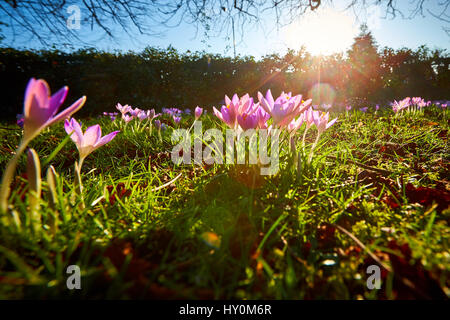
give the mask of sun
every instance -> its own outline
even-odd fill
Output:
[[[325,55],[340,52],[345,52],[351,45],[358,32],[358,28],[351,17],[343,12],[336,11],[330,8],[324,8],[324,9],[311,12],[303,16],[297,21],[285,27],[282,31],[282,37],[286,46],[293,49],[299,49],[303,44],[311,54],[318,55],[320,54]]]

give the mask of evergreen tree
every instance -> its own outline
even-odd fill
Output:
[[[350,79],[352,80],[349,84],[349,93],[352,98],[356,98],[374,100],[377,92],[382,87],[381,74],[381,59],[377,50],[377,45],[370,31],[368,30],[367,25],[363,24],[360,28],[360,33],[355,39],[350,49],[347,53],[350,66]]]

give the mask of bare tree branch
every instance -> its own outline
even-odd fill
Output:
[[[59,0],[6,0],[0,3],[0,22],[7,24],[5,37],[10,44],[16,40],[18,34],[36,39],[42,44],[46,46],[52,43],[60,43],[65,40],[74,43],[86,43],[85,35],[75,30],[69,29],[66,22],[68,18],[67,7],[71,5],[76,5],[81,9],[82,24],[90,23],[92,30],[99,31],[108,37],[114,38],[118,27],[131,37],[136,33],[153,36],[158,36],[168,28],[179,26],[182,22],[194,25],[196,29],[203,28],[206,34],[215,33],[229,35],[232,31],[230,25],[234,24],[242,35],[248,27],[252,25],[261,24],[263,15],[272,15],[276,21],[277,28],[287,25],[298,19],[306,13],[336,2],[332,0],[194,0],[75,0],[71,1]],[[449,9],[450,0],[442,0],[430,7],[429,3],[424,0],[411,0],[407,3],[410,9],[406,14],[399,9],[398,0],[348,0],[346,8],[353,9],[356,14],[357,9],[373,5],[379,6],[384,9],[386,17],[394,18],[398,16],[412,18],[418,15],[424,16],[426,14],[445,23],[450,23]],[[443,29],[449,32],[448,26]]]

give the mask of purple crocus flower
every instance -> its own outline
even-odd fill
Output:
[[[238,115],[237,118],[238,123],[243,130],[254,129],[258,126],[258,114],[249,112],[250,113],[243,113],[242,115]]]
[[[412,98],[411,99],[411,104],[414,105],[418,105],[424,100],[420,97],[414,97]]]
[[[122,118],[125,122],[126,123],[131,122],[129,121],[133,120],[134,117],[127,114],[122,114]]]
[[[144,111],[138,108],[132,109],[132,107],[129,111],[129,114],[130,112],[131,116],[136,117],[138,117],[138,115],[142,112]]]
[[[297,119],[293,119],[291,122],[287,127],[287,128],[291,135],[294,135],[296,131],[300,128],[305,120],[305,114],[307,113],[302,113]]]
[[[219,111],[214,107],[213,106],[213,111],[216,116],[227,125],[231,128],[234,129],[236,126],[236,115],[229,105],[227,106],[222,106],[220,111]]]
[[[378,104],[375,106],[375,111],[378,111],[380,107]]]
[[[37,80],[32,77],[27,86],[25,95],[24,112],[24,120],[23,124],[24,132],[23,141],[30,141],[42,131],[46,127],[70,116],[81,108],[84,104],[86,100],[85,96],[79,99],[68,108],[56,115],[55,115],[61,105],[64,101],[68,92],[68,88],[66,85],[53,95],[51,97],[49,87],[46,81],[42,79]]]
[[[162,108],[162,112],[167,114],[171,116],[175,115],[179,115],[178,116],[182,114],[182,111],[180,109],[176,108]]]
[[[155,120],[154,122],[155,126],[157,129],[158,130],[162,129],[161,128],[161,121],[159,120]]]
[[[103,112],[104,117],[105,116],[109,116],[112,122],[113,121],[117,118],[115,117],[119,114],[116,112],[109,113],[107,112]]]
[[[17,122],[16,122],[18,126],[21,126],[19,127],[23,128],[24,121],[24,117],[23,114],[17,114],[16,116]]]
[[[314,119],[319,117],[319,112],[312,109],[314,108],[310,107],[304,112],[305,116],[306,126],[306,130],[307,130],[312,126],[315,124]]]
[[[213,108],[214,114],[221,120],[229,126],[230,128],[235,129],[237,125],[237,116],[247,111],[247,110],[253,103],[253,99],[249,98],[248,94],[245,95],[240,99],[237,94],[234,94],[231,100],[226,94],[225,97],[225,105],[221,107],[220,113],[214,106]]]
[[[360,108],[359,110],[364,113],[367,112],[368,108],[369,107],[362,107],[364,108]]]
[[[423,108],[427,106],[427,102],[426,102],[422,99],[417,105],[417,106],[419,109]]]
[[[174,115],[173,116],[173,120],[175,124],[179,124],[181,120],[181,117]]]
[[[171,116],[173,115],[173,114],[172,110],[171,110],[167,108],[162,108],[162,112]]]
[[[118,110],[123,114],[125,114],[131,111],[132,108],[127,104],[128,105],[123,106],[119,103],[117,103],[116,108]]]
[[[138,112],[137,116],[141,121],[147,119],[148,117],[147,112],[146,112],[142,110],[139,112]]]
[[[216,116],[226,123],[229,127],[233,129],[237,127],[238,123],[237,116],[247,114],[249,115],[254,112],[257,108],[257,103],[255,106],[253,98],[246,94],[240,98],[239,98],[237,94],[234,94],[231,100],[227,97],[229,96],[225,96],[225,100],[226,106],[222,106],[221,112],[218,112],[214,107],[213,110]]]
[[[328,113],[323,113],[319,116],[318,117],[318,113],[313,115],[314,119],[315,120],[313,120],[318,130],[318,133],[319,135],[334,124],[337,120],[337,118],[334,119],[330,121],[328,121],[329,119],[329,113],[327,112]]]
[[[203,112],[203,108],[199,107],[198,105],[195,109],[195,120],[198,120],[201,116]]]
[[[352,106],[350,105],[348,105],[344,108],[346,108],[346,111],[350,111],[352,108]]]
[[[258,91],[258,98],[262,107],[263,107],[266,112],[270,114],[273,119],[275,125],[277,125],[281,127],[286,126],[291,122],[293,118],[302,113],[308,106],[312,100],[302,101],[302,95],[297,95],[292,98],[290,93],[286,94],[283,91],[281,94],[275,101],[273,98],[270,89],[267,92],[265,97]]]
[[[118,114],[117,112],[114,112],[109,114],[111,121],[114,121],[116,118]]]
[[[326,112],[327,111],[332,107],[332,104],[323,104],[322,106],[322,110],[323,108]]]
[[[258,127],[261,129],[267,129],[267,122],[270,118],[270,114],[265,111],[261,106],[258,106],[255,112],[257,114],[258,118]]]
[[[392,106],[393,111],[396,113],[404,109],[409,107],[410,105],[410,100],[412,100],[408,97],[406,97],[406,98],[400,101],[393,100],[395,101],[391,104]]]
[[[115,137],[119,131],[114,131],[103,137],[102,138],[101,128],[98,124],[87,128],[84,134],[80,125],[73,117],[70,121],[66,120],[64,126],[65,130],[70,136],[73,142],[75,143],[80,155],[80,162],[79,166],[81,167],[81,164],[86,157],[91,153],[100,147],[111,141]]]

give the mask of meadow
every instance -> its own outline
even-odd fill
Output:
[[[450,294],[449,211],[450,195],[449,186],[448,113],[446,103],[413,98],[362,108],[332,105],[315,106],[297,96],[283,93],[276,99],[261,95],[253,100],[247,96],[226,98],[224,107],[213,110],[205,107],[193,110],[163,109],[161,113],[118,104],[116,110],[88,118],[78,118],[75,112],[85,103],[80,99],[58,118],[50,107],[58,109],[66,94],[58,92],[48,102],[35,81],[27,91],[23,118],[16,123],[0,123],[0,166],[3,177],[0,234],[0,299],[368,299],[446,299]],[[171,157],[174,129],[192,128],[194,121],[201,122],[204,129],[280,129],[279,169],[274,175],[260,175],[261,164],[174,163]],[[68,290],[66,268],[71,265],[79,266],[81,273],[81,290]],[[381,288],[368,288],[368,268],[373,264],[381,269]],[[11,169],[11,160],[16,158],[17,169]]]

